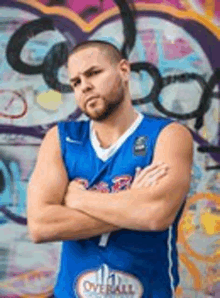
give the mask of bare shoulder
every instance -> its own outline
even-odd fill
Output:
[[[57,125],[48,130],[48,131],[44,137],[41,144],[38,154],[37,163],[40,162],[48,163],[54,160],[54,162],[59,161],[59,160],[61,157],[61,153],[59,141],[58,129]]]
[[[177,122],[173,122],[165,127],[161,132],[158,137],[156,144],[154,158],[155,162],[169,157],[169,161],[172,159],[174,163],[175,161],[179,163],[179,159],[184,160],[189,162],[187,163],[192,163],[193,153],[193,138],[192,134],[188,128],[181,124]]]
[[[164,144],[166,143],[168,147],[170,143],[175,143],[178,148],[178,146],[187,147],[187,146],[191,147],[193,143],[193,136],[189,129],[185,126],[177,122],[173,122],[165,127],[161,132],[158,138],[158,143],[161,142]]]
[[[170,139],[171,138],[179,137],[180,138],[187,139],[188,141],[192,141],[193,139],[192,133],[190,131],[187,127],[177,122],[172,122],[172,123],[166,126],[162,131],[160,135],[160,136],[165,138],[165,137]]]
[[[54,149],[59,149],[59,143],[58,128],[56,124],[55,126],[54,126],[50,129],[49,129],[44,137],[43,141],[42,142],[41,147],[48,147],[52,149],[52,148]],[[54,147],[55,145],[55,148]]]
[[[33,195],[41,193],[42,200],[47,201],[52,201],[56,199],[58,194],[60,193],[58,201],[60,201],[61,193],[63,194],[67,185],[68,181],[66,169],[62,157],[61,150],[59,142],[58,129],[56,125],[46,133],[39,150],[36,163],[29,184],[29,197],[33,197]]]

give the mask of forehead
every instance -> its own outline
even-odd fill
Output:
[[[80,50],[80,51],[73,54],[69,57],[68,64],[68,68],[69,72],[74,73],[82,72],[89,68],[89,67],[96,66],[108,67],[112,66],[106,54],[99,49],[94,47],[90,47],[90,48]]]

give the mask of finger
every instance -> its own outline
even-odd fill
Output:
[[[158,171],[153,172],[149,177],[149,180],[153,181],[159,179],[162,175],[163,177],[164,173],[167,173],[169,169],[170,168],[166,166],[162,168],[157,170]],[[143,180],[145,179],[146,180],[144,177]]]
[[[168,164],[167,166],[165,163],[161,164],[157,165],[159,164],[154,165],[156,164],[150,166],[143,169],[136,179],[136,181],[134,182],[138,183],[144,178],[149,175],[154,175],[156,172],[161,170],[165,168],[168,168]]]
[[[78,185],[78,182],[73,180],[73,182],[72,180],[69,184],[69,186],[73,186],[76,185],[74,186]]]
[[[141,167],[136,167],[135,170],[135,175],[133,180],[132,185],[135,186],[135,181],[138,176],[141,172],[142,171]]]
[[[87,189],[83,186],[85,185],[80,184],[79,187],[81,190],[85,190]]]
[[[162,171],[159,173],[153,178],[148,181],[144,181],[142,185],[142,187],[154,186],[155,185],[159,184],[159,181],[163,179],[164,177],[168,175],[168,170],[163,170],[165,171]]]
[[[152,175],[150,176],[152,177],[145,177],[139,182],[138,187],[142,187],[152,185],[152,183],[158,182],[160,179],[168,174],[168,169],[166,168],[164,168],[157,171],[157,172]]]
[[[149,180],[149,173],[153,178],[153,175],[162,169],[163,168],[160,168],[156,167],[155,169],[148,173],[147,172],[144,176],[144,173],[141,173],[145,170],[140,171],[137,176],[136,174],[132,184],[133,187],[140,187],[140,183],[143,183],[141,182],[146,183],[144,182]]]
[[[142,171],[141,167],[136,167],[135,172],[134,180],[135,179],[136,179],[141,172]]]
[[[84,184],[82,183],[84,182],[79,181],[75,180],[77,181],[74,180],[69,183],[69,187],[76,187],[84,190],[85,188]]]
[[[168,175],[168,169],[163,169],[165,170],[162,170],[153,176],[150,180],[152,183],[157,182],[163,177],[167,175]]]
[[[154,164],[149,166],[148,166],[143,169],[140,171],[139,171],[138,175],[135,175],[136,182],[138,183],[142,178],[145,174],[153,170],[158,168],[159,165],[158,164]]]

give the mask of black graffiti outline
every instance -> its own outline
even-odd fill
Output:
[[[197,149],[198,152],[201,153],[215,153],[220,154],[220,146],[199,146]],[[218,166],[208,166],[204,169],[206,169],[206,171],[215,170],[220,170],[220,165],[216,165]]]
[[[195,129],[198,130],[203,126],[203,121],[204,115],[209,109],[212,98],[219,99],[220,97],[220,92],[213,92],[214,87],[220,80],[220,69],[217,68],[207,83],[202,76],[195,73],[184,73],[180,75],[168,76],[163,78],[156,66],[148,62],[137,62],[131,64],[131,70],[137,72],[145,70],[152,76],[154,82],[153,87],[149,94],[142,98],[132,100],[133,104],[138,105],[145,104],[151,100],[156,109],[167,116],[183,120],[196,118]],[[48,30],[55,30],[53,22],[50,18],[45,17],[29,22],[20,27],[12,36],[7,46],[6,56],[11,67],[19,72],[26,74],[42,74],[45,81],[48,86],[53,89],[63,93],[68,93],[73,91],[70,85],[60,83],[58,79],[58,74],[59,68],[67,62],[68,52],[67,43],[63,42],[55,44],[47,53],[42,64],[37,66],[27,64],[21,61],[20,54],[27,41],[38,34]],[[161,91],[164,87],[177,82],[187,82],[191,80],[196,80],[200,85],[203,91],[201,97],[198,108],[192,112],[183,114],[171,112],[162,106],[158,98]],[[124,42],[121,50],[124,57],[127,58],[134,46],[136,37],[135,14],[135,10],[132,0],[129,4],[134,9],[130,9],[127,1],[115,0],[115,2],[119,9],[123,23]],[[212,152],[210,148],[206,148],[206,152]],[[201,145],[198,150],[203,148]]]
[[[185,73],[181,75],[162,77],[156,66],[148,62],[131,63],[131,70],[137,72],[145,70],[150,74],[154,81],[153,87],[149,94],[142,98],[133,100],[133,104],[145,104],[151,100],[156,109],[167,116],[179,119],[186,119],[197,118],[195,128],[198,129],[202,127],[204,114],[208,111],[211,103],[211,98],[219,98],[220,94],[212,91],[217,83],[220,81],[220,69],[217,68],[207,84],[201,75],[194,73]],[[31,37],[48,30],[55,30],[52,19],[45,17],[29,22],[20,27],[11,37],[7,46],[6,55],[8,62],[14,70],[27,75],[42,74],[45,81],[48,86],[53,89],[63,93],[68,93],[73,91],[70,85],[60,83],[58,79],[58,74],[59,68],[67,62],[68,54],[68,50],[67,43],[63,42],[55,44],[48,52],[45,57],[43,63],[36,66],[30,65],[21,61],[20,56],[22,49]],[[204,90],[197,110],[190,113],[183,114],[179,114],[168,111],[161,105],[158,99],[160,93],[163,88],[173,83],[180,82],[187,82],[191,80],[196,80]],[[114,0],[120,10],[123,23],[123,32],[125,37],[121,51],[123,56],[127,59],[134,46],[136,35],[136,29],[134,19],[134,14],[135,10],[131,11],[126,1]],[[5,215],[20,224],[26,224],[26,218],[15,215],[3,205],[0,209]],[[198,148],[198,152],[213,152],[213,147],[206,147],[202,146]],[[216,167],[207,167],[207,170],[220,168],[219,166]],[[220,147],[215,147],[216,153],[219,153]]]
[[[26,23],[20,27],[14,33],[11,37],[8,43],[6,53],[6,57],[8,62],[13,69],[18,72],[23,74],[30,75],[41,74],[44,70],[44,62],[39,65],[35,65],[35,66],[27,64],[20,59],[20,55],[24,45],[28,42],[30,38],[48,30],[54,30],[54,27],[52,19],[44,17],[27,23]]]
[[[18,224],[23,225],[27,225],[27,218],[19,215],[17,215],[13,212],[9,210],[6,206],[0,206],[0,212],[2,212],[5,216]]]
[[[154,83],[153,87],[149,95],[139,99],[133,99],[132,101],[134,105],[138,105],[145,104],[151,100],[155,108],[160,112],[164,114],[168,117],[172,117],[181,120],[197,118],[195,125],[195,129],[199,129],[202,127],[204,114],[209,110],[212,98],[216,99],[220,97],[219,92],[214,92],[212,91],[217,83],[220,82],[220,69],[217,68],[207,83],[203,77],[195,73],[184,73],[179,75],[169,76],[163,78],[156,66],[148,62],[137,62],[135,63],[131,63],[131,70],[136,72],[143,71],[147,71],[153,79]],[[27,64],[21,61],[20,54],[27,41],[29,40],[30,32],[32,32],[32,37],[38,34],[53,28],[52,21],[47,18],[41,18],[27,23],[18,29],[12,36],[7,47],[7,56],[8,62],[14,70],[24,74],[42,74],[47,85],[51,88],[62,93],[68,93],[73,91],[70,85],[60,83],[58,79],[58,74],[59,68],[67,62],[68,54],[68,48],[65,42],[58,43],[53,46],[46,55],[43,62],[37,66]],[[159,101],[159,95],[162,89],[168,85],[178,82],[182,82],[184,83],[193,80],[198,82],[203,90],[198,108],[193,112],[182,114],[168,111]],[[125,41],[123,46],[123,50],[127,48],[127,52],[132,50],[134,38],[132,44]],[[21,31],[25,38],[21,38]],[[21,42],[18,46],[18,38],[19,38]],[[15,48],[15,41],[16,43],[16,51]]]

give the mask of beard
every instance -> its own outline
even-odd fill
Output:
[[[87,110],[86,108],[82,110],[86,116],[87,116],[92,120],[99,122],[103,121],[110,117],[115,112],[116,112],[121,105],[124,100],[125,96],[124,95],[124,89],[122,85],[118,88],[117,95],[115,94],[114,93],[112,97],[115,99],[109,101],[104,97],[103,99],[102,97],[103,103],[103,107],[101,108],[93,108],[93,112],[88,112],[88,108]]]

